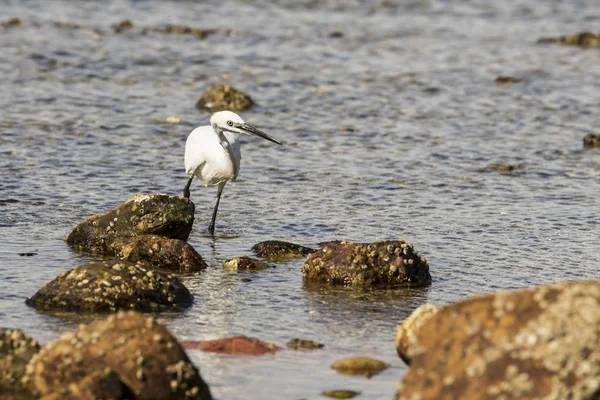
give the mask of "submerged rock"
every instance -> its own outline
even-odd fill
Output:
[[[128,19],[124,19],[126,20],[123,20],[118,23],[111,25],[112,30],[116,33],[119,33],[133,29],[134,25],[132,21]]]
[[[272,268],[272,266],[262,261],[248,257],[244,256],[240,257],[235,257],[224,262],[223,265],[224,269],[229,271],[242,272],[247,272],[256,271],[269,268]]]
[[[6,28],[20,26],[22,23],[20,19],[16,17],[13,17],[4,22],[0,23],[1,26]]]
[[[479,399],[486,398],[569,399],[597,399],[600,387],[600,328],[600,280],[549,285],[518,291],[504,291],[478,296],[444,307],[427,321],[419,330],[417,344],[421,351],[413,356],[410,369],[398,385],[396,399]]]
[[[42,349],[32,360],[28,368],[26,380],[32,390],[42,396],[72,390],[72,385],[85,386],[86,378],[91,386],[96,382],[104,380],[108,383],[107,388],[118,389],[118,383],[106,368],[110,368],[134,395],[136,400],[165,399],[193,399],[210,400],[211,396],[208,387],[177,341],[167,330],[153,318],[133,312],[121,312],[88,324],[81,324],[75,332],[68,332]],[[98,376],[98,371],[104,371],[104,375]]]
[[[109,246],[116,238],[133,237],[143,235],[157,235],[174,239],[187,240],[192,228],[194,217],[194,204],[188,199],[178,196],[170,196],[162,194],[150,195],[139,194],[105,214],[97,214],[80,223],[65,239],[68,245],[79,251],[112,255],[115,250]]]
[[[179,239],[170,239],[162,236],[150,235],[142,235],[137,237],[119,238],[112,241],[109,246],[114,250],[114,256],[118,257],[130,262],[137,262],[158,268],[181,272],[196,272],[208,267],[202,258],[191,245],[184,241]]]
[[[501,75],[495,79],[495,81],[496,83],[501,84],[507,84],[518,83],[522,81],[522,79],[517,78],[509,76]]]
[[[203,39],[210,34],[214,33],[214,30],[205,30],[177,24],[169,24],[162,28],[156,28],[155,31],[164,34],[191,34],[199,39]]]
[[[192,295],[174,274],[170,274],[141,265],[122,261],[108,261],[96,262],[76,267],[70,271],[66,271],[46,285],[25,302],[38,310],[53,311],[103,312],[112,312],[123,309],[143,311],[180,310],[191,306],[193,299]]]
[[[183,346],[187,349],[197,349],[208,352],[212,352],[235,355],[262,355],[268,353],[274,353],[282,348],[271,343],[265,342],[255,338],[244,336],[234,336],[236,337],[196,342],[198,341],[184,341]]]
[[[30,360],[40,349],[39,345],[36,341],[19,329],[10,329],[0,328],[0,393],[11,393],[15,398],[30,399],[32,396],[27,387],[23,385],[21,380],[25,374],[26,367]]]
[[[257,256],[276,262],[280,262],[295,258],[306,256],[317,251],[317,250],[288,242],[273,240],[261,242],[253,246],[252,249]]]
[[[583,139],[584,148],[585,147],[600,147],[600,135],[591,134],[587,134]]]
[[[322,394],[324,396],[336,399],[350,399],[360,394],[360,392],[353,391],[351,390],[339,389],[341,390],[333,390],[323,391]]]
[[[425,286],[431,284],[431,277],[429,273],[429,267],[424,257],[420,257],[412,245],[402,241],[386,241],[370,243],[354,243],[343,241],[339,241],[323,243],[320,250],[308,256],[302,270],[304,279],[327,282],[333,284],[356,285],[364,285],[381,284],[392,285],[405,284],[413,286]]]
[[[524,164],[506,164],[495,163],[488,165],[486,169],[489,171],[496,171],[503,175],[519,175],[524,173],[526,168]]]
[[[413,356],[421,351],[418,346],[418,337],[421,327],[433,316],[441,309],[441,307],[433,304],[423,304],[414,310],[410,316],[404,320],[402,324],[397,327],[396,343],[396,347],[399,357],[408,365]]]
[[[538,39],[538,43],[555,43],[565,45],[573,45],[583,47],[600,47],[600,34],[596,34],[589,32],[584,31],[573,35],[562,36],[558,37],[546,37]]]
[[[239,112],[247,109],[253,105],[254,103],[250,96],[240,92],[228,85],[219,84],[205,91],[196,102],[196,107],[200,109],[205,109],[214,112],[228,110],[235,112]]]
[[[316,341],[303,339],[296,339],[298,338],[290,340],[286,344],[286,346],[295,350],[302,349],[309,349],[311,350],[316,349],[320,349],[324,347],[324,344],[320,343]]]
[[[336,361],[330,366],[340,374],[353,375],[364,375],[368,377],[376,375],[389,367],[389,364],[373,358],[367,357],[352,357],[348,358],[344,358]]]

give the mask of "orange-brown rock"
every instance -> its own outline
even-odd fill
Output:
[[[596,399],[600,389],[600,281],[586,281],[543,286],[519,291],[504,291],[475,297],[443,308],[429,319],[419,330],[418,344],[422,351],[413,356],[410,369],[398,385],[396,399],[403,400],[418,398],[423,400],[464,399]]]
[[[202,341],[184,341],[183,344],[184,348],[189,349],[197,349],[208,352],[214,352],[235,355],[253,355],[251,356],[262,355],[268,353],[274,353],[282,348],[271,343],[265,342],[255,338],[244,336],[236,336],[227,338],[214,340]]]
[[[413,356],[421,351],[418,345],[419,332],[422,326],[441,309],[441,307],[433,304],[423,304],[414,310],[409,317],[404,320],[402,324],[397,327],[396,343],[396,347],[399,357],[408,365]]]
[[[428,265],[425,258],[420,256],[412,245],[401,240],[397,241],[390,241],[386,240],[372,243],[355,243],[344,241],[338,241],[323,243],[320,250],[308,256],[302,270],[304,278],[308,280],[321,281],[333,284],[354,285],[370,285],[374,284],[424,286],[431,284],[431,278]]]

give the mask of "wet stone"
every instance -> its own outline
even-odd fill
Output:
[[[227,338],[214,340],[202,341],[184,341],[183,346],[187,349],[196,349],[208,352],[213,352],[234,355],[261,355],[269,353],[274,353],[279,350],[281,350],[281,348],[271,343],[265,342],[255,338],[244,336],[237,336]]]
[[[544,37],[539,39],[537,43],[553,43],[565,45],[570,45],[582,47],[584,48],[589,47],[600,47],[600,34],[596,34],[589,32],[582,32],[571,35],[556,37]]]
[[[518,83],[522,81],[522,79],[516,78],[511,76],[499,75],[495,80],[496,83],[501,84],[509,84]]]
[[[302,268],[303,277],[309,281],[317,281],[343,285],[395,285],[426,286],[431,284],[431,277],[429,273],[429,267],[425,258],[420,256],[412,245],[401,240],[397,241],[386,240],[372,243],[355,243],[344,241],[339,241],[323,243],[320,250],[308,256],[306,261]]]
[[[110,26],[115,33],[119,33],[133,29],[134,25],[132,21],[128,19],[126,19]]]
[[[296,258],[303,257],[316,252],[317,250],[292,243],[274,240],[260,242],[253,246],[252,249],[258,257],[264,258],[274,262],[281,262]]]
[[[353,391],[351,390],[340,389],[336,390],[332,390],[324,391],[322,393],[323,396],[336,399],[350,399],[355,397],[361,393],[359,392]]]
[[[28,368],[26,380],[33,391],[41,396],[73,392],[74,386],[83,391],[88,390],[94,394],[98,384],[104,382],[106,390],[119,390],[119,381],[124,383],[126,390],[130,390],[136,400],[165,399],[191,399],[208,400],[212,398],[208,388],[180,345],[164,326],[158,323],[151,317],[133,312],[120,312],[88,324],[81,324],[75,332],[68,332],[46,346],[33,358]],[[98,371],[104,371],[103,375],[97,376]],[[110,371],[118,375],[118,381]]]
[[[124,399],[135,398],[135,396],[120,379],[119,375],[107,367],[103,370],[93,372],[77,382],[73,383],[67,387],[62,388],[58,391],[44,396],[41,400],[68,400],[91,399]]]
[[[172,310],[181,310],[191,306],[193,298],[190,293],[175,275],[141,265],[118,260],[106,260],[76,267],[68,272],[64,272],[41,289],[30,298],[25,303],[39,310],[48,311],[67,311],[104,313],[119,310],[155,311]]]
[[[348,358],[344,358],[336,361],[330,366],[338,373],[348,375],[364,375],[368,377],[376,375],[389,367],[389,364],[388,364],[376,359],[368,357],[352,357]]]
[[[320,343],[316,341],[303,339],[296,339],[289,340],[286,344],[287,347],[295,350],[302,349],[307,349],[311,350],[316,349],[320,349],[324,347],[324,344]]]
[[[490,171],[496,171],[503,175],[520,175],[524,173],[526,169],[525,164],[506,164],[494,163],[489,165],[486,169]]]
[[[425,323],[441,309],[441,307],[433,304],[423,304],[414,310],[409,317],[405,319],[401,325],[397,327],[396,344],[397,353],[406,364],[409,364],[414,355],[418,354],[421,350],[418,345],[418,335],[421,328]]]
[[[22,25],[21,19],[14,17],[0,23],[1,26],[6,28],[15,27]]]
[[[32,338],[19,329],[12,329],[0,328],[0,393],[12,393],[15,399],[19,398],[28,399],[32,397],[31,393],[27,389],[23,384],[21,380],[25,374],[26,367],[30,360],[40,349],[39,344]]]
[[[257,271],[269,268],[272,268],[272,266],[262,261],[248,257],[243,256],[241,257],[235,257],[224,262],[223,265],[224,269],[233,272],[248,272]]]
[[[587,134],[583,139],[584,148],[585,147],[600,147],[600,134]]]
[[[207,90],[200,96],[196,102],[196,108],[207,110],[214,112],[226,110],[237,112],[241,112],[251,107],[254,103],[250,96],[240,92],[228,85],[219,84]]]
[[[214,30],[204,30],[199,28],[195,28],[183,25],[175,24],[169,24],[164,27],[155,29],[156,32],[164,34],[187,34],[195,36],[199,39],[203,39],[210,34],[214,33]]]

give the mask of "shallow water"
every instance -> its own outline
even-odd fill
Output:
[[[194,126],[207,123],[210,114],[194,109],[195,99],[210,85],[223,81],[251,95],[258,104],[242,117],[286,143],[283,147],[253,137],[244,141],[240,179],[224,188],[215,241],[205,235],[216,189],[194,183],[191,195],[197,206],[196,224],[189,240],[211,266],[205,273],[183,279],[195,296],[194,306],[184,313],[160,316],[180,339],[204,340],[245,333],[280,345],[297,336],[325,342],[325,349],[313,352],[286,352],[251,359],[190,352],[217,399],[319,399],[321,390],[345,388],[361,391],[364,399],[390,399],[405,368],[394,352],[394,327],[419,304],[453,302],[477,293],[566,280],[598,278],[598,210],[600,194],[600,150],[582,150],[583,135],[598,132],[597,106],[600,102],[600,50],[536,44],[536,38],[596,29],[600,17],[600,4],[589,1],[536,2],[531,0],[450,2],[437,0],[346,2],[336,6],[320,1],[176,1],[18,1],[0,0],[1,22],[19,16],[22,26],[0,28],[0,285],[0,326],[20,327],[45,344],[78,322],[40,314],[24,305],[24,299],[64,270],[89,261],[66,247],[63,239],[84,217],[111,209],[138,192],[180,194],[186,182],[182,159],[185,139]],[[422,290],[360,291],[303,284],[299,259],[256,274],[228,274],[220,266],[227,257],[251,255],[250,246],[267,239],[287,240],[312,247],[325,240],[342,239],[369,242],[382,239],[406,239],[430,262],[433,286]],[[393,364],[391,368],[370,380],[337,375],[328,366],[339,357],[368,354]],[[151,31],[170,22],[218,30],[203,40],[190,35],[165,35]],[[115,35],[109,27],[127,17],[135,23],[134,30]],[[502,174],[488,167],[495,163],[520,165],[514,173]],[[512,86],[493,83],[501,73],[525,80]],[[78,22],[80,29],[61,29],[55,22]],[[171,115],[182,117],[181,125],[158,122]]]

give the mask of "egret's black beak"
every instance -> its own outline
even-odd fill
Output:
[[[236,127],[248,133],[249,134],[253,134],[261,137],[277,144],[282,145],[282,143],[276,139],[272,137],[258,129],[250,125],[243,123],[241,124],[236,124]]]

